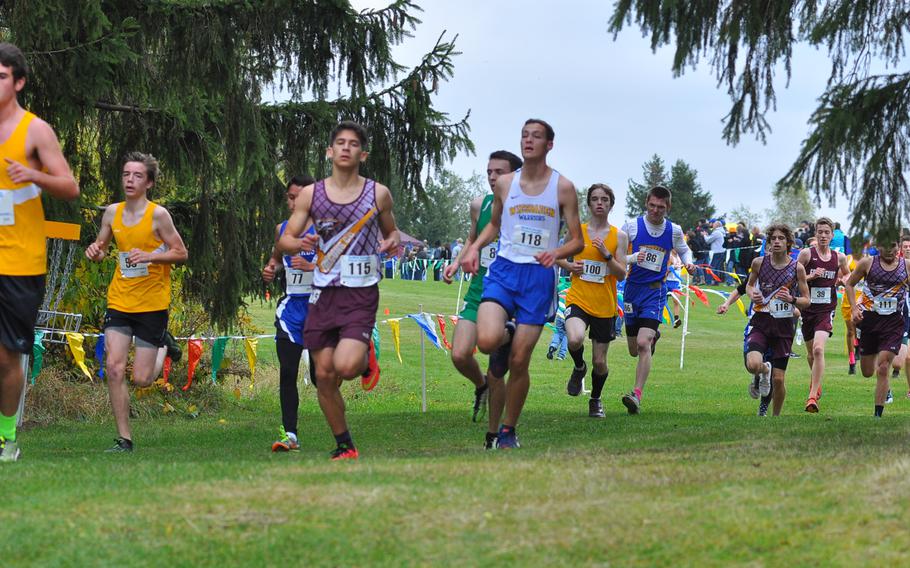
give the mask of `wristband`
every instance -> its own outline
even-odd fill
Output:
[[[605,257],[606,261],[606,262],[610,262],[614,257],[614,255],[608,252],[607,256]]]

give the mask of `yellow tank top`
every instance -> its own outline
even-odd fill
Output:
[[[113,235],[118,251],[117,266],[108,290],[108,307],[122,312],[136,313],[166,310],[170,304],[170,276],[171,266],[167,264],[131,264],[127,257],[130,250],[137,248],[146,252],[160,252],[166,250],[166,245],[155,237],[153,230],[153,216],[156,204],[150,201],[141,220],[135,226],[124,226],[123,221],[124,202],[117,204],[112,226]]]
[[[574,260],[583,262],[584,266],[582,275],[572,274],[571,285],[566,298],[566,305],[576,305],[593,317],[605,318],[614,317],[617,313],[617,302],[616,277],[609,273],[606,259],[592,243],[588,231],[588,224],[581,224],[584,241],[584,248],[581,253],[575,255]],[[618,229],[612,225],[604,239],[604,245],[611,254],[616,254]]]
[[[8,176],[6,162],[0,159],[0,275],[29,276],[46,274],[46,244],[44,226],[44,214],[41,198],[41,189],[34,183],[14,183]],[[36,116],[27,111],[7,140],[0,147],[0,158],[5,158],[29,167],[26,150],[26,139],[29,125]]]

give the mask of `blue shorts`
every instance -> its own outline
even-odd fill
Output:
[[[668,291],[661,281],[649,284],[637,284],[627,281],[624,292],[624,318],[627,331],[632,335],[631,330],[637,330],[641,325],[640,320],[654,320],[658,323],[662,321],[662,315]],[[653,324],[643,326],[656,328]]]
[[[304,325],[308,313],[309,301],[309,295],[304,295],[300,296],[284,296],[279,302],[276,311],[275,323],[276,331],[276,340],[281,339],[288,340],[299,345],[304,345],[303,336]]]
[[[677,280],[673,280],[667,279],[665,284],[668,294],[675,290],[680,290],[680,282]]]
[[[556,284],[557,272],[552,268],[546,268],[539,264],[519,264],[499,256],[488,270],[483,282],[483,294],[481,302],[494,301],[504,308],[509,318],[514,318],[517,324],[536,325],[541,326],[554,320],[557,307]]]

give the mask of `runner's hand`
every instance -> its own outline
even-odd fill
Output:
[[[854,323],[859,323],[863,321],[864,314],[859,305],[860,304],[855,304],[852,310],[852,319]]]
[[[315,249],[319,239],[318,235],[308,234],[300,239],[301,249],[302,252],[311,252]]]
[[[105,256],[105,251],[98,243],[92,242],[86,249],[85,253],[87,258],[90,260],[97,262],[104,260]]]
[[[606,248],[601,237],[595,237],[591,242],[594,247],[598,249],[598,251],[604,256],[608,256],[609,252]]]
[[[577,275],[581,275],[583,271],[583,262],[579,261],[575,261],[570,263],[570,267],[569,272]]]
[[[726,314],[729,308],[730,307],[725,304],[721,304],[716,310],[716,314],[721,315],[722,315]]]
[[[34,174],[36,170],[27,167],[8,158],[4,158],[8,165],[6,169],[10,180],[17,184],[24,183],[29,183],[35,180]]]
[[[685,265],[686,270],[689,274],[690,275],[695,275],[697,272],[697,267],[694,263],[690,263]]]
[[[396,229],[387,238],[380,240],[379,254],[383,253],[391,255],[395,252],[396,254],[400,243],[400,234]]]
[[[534,256],[535,260],[537,260],[540,264],[546,268],[550,268],[554,265],[556,258],[552,251],[542,251]]]
[[[291,256],[291,268],[307,271],[312,271],[315,267],[314,263],[308,262],[304,257],[297,255]]]
[[[763,297],[760,291],[756,288],[757,289],[753,289],[750,295],[751,300],[755,303],[762,303],[763,301]]]
[[[443,279],[447,284],[451,284],[454,276],[457,272],[460,267],[458,263],[451,263],[444,268],[442,275]]]
[[[262,271],[262,277],[263,281],[267,283],[271,283],[274,279],[276,274],[276,266],[271,262],[265,266]]]
[[[468,274],[477,274],[479,267],[479,252],[475,247],[471,246],[464,253],[461,263],[461,267],[464,272]]]
[[[788,303],[793,303],[795,299],[790,292],[785,288],[781,288],[775,295],[775,297],[784,301]]]
[[[128,259],[132,264],[148,263],[152,263],[152,253],[146,252],[134,247],[129,253]]]
[[[639,264],[643,263],[645,260],[645,256],[646,252],[645,249],[640,249],[637,254],[636,257],[636,263]]]

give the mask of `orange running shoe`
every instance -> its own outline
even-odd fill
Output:
[[[353,459],[358,459],[359,455],[356,448],[347,444],[340,444],[335,450],[331,452],[331,461],[335,461]]]
[[[379,382],[380,374],[380,370],[376,356],[374,346],[372,341],[369,342],[368,363],[368,367],[366,372],[362,376],[362,387],[364,391],[372,391]]]
[[[271,445],[272,452],[286,452],[299,450],[299,444],[295,434],[286,432],[283,426],[280,429],[280,438]]]

